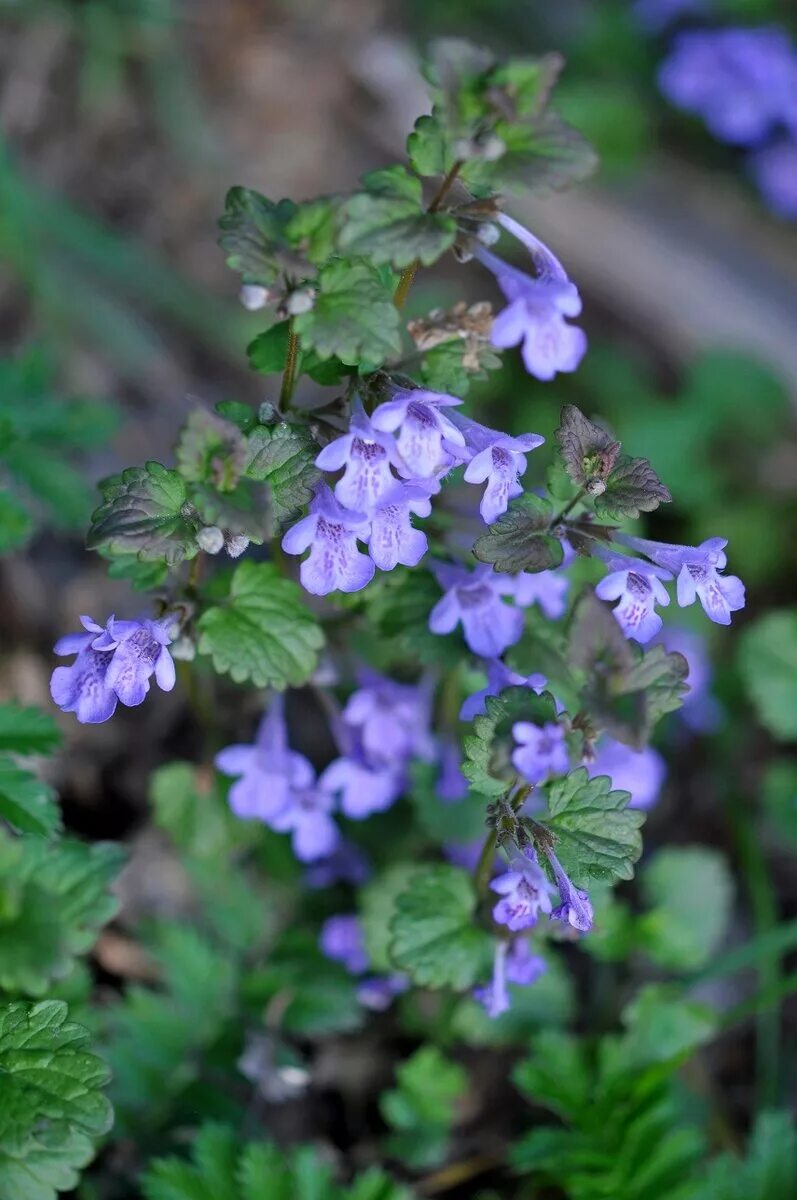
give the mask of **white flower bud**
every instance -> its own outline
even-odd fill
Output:
[[[273,403],[269,401],[263,401],[258,409],[258,421],[260,424],[269,425],[275,422],[279,417],[279,412]]]
[[[506,144],[501,138],[494,134],[490,134],[480,147],[481,157],[486,161],[497,161],[506,153]]]
[[[288,296],[286,303],[286,310],[292,315],[298,315],[310,311],[314,305],[315,295],[315,291],[310,288],[302,288],[294,291]]]
[[[190,662],[194,660],[196,653],[196,647],[193,641],[187,637],[181,637],[170,644],[169,651],[173,658],[182,661]]]
[[[225,538],[225,545],[227,553],[231,558],[238,558],[247,548],[249,544],[249,538],[243,535],[235,535],[227,534]]]
[[[495,244],[500,238],[500,231],[496,225],[491,223],[483,223],[478,227],[476,235],[478,240],[484,245],[489,247]]]
[[[605,493],[606,489],[606,484],[602,479],[595,477],[588,480],[585,489],[590,496],[596,497]]]
[[[199,530],[196,536],[197,545],[204,551],[212,555],[218,554],[224,548],[224,536],[221,530],[216,526],[208,526]]]
[[[259,285],[247,285],[242,286],[240,290],[239,297],[240,301],[245,308],[251,311],[256,311],[265,307],[269,299],[269,293],[267,289]]]

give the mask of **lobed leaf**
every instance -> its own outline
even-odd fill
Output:
[[[416,260],[427,266],[435,262],[454,242],[457,228],[455,218],[444,213],[428,211],[424,206],[420,181],[399,165],[368,173],[363,179],[365,190],[354,195],[343,206],[339,245],[343,252],[368,259],[376,265],[390,264],[399,270]]]
[[[194,557],[197,552],[195,536],[197,522],[188,504],[185,482],[176,470],[166,468],[159,463],[150,460],[144,467],[129,468],[101,483],[103,503],[92,515],[87,541],[88,549],[97,549],[109,556],[136,554],[141,561],[163,561],[171,567]]]
[[[491,942],[484,931],[476,927],[473,918],[475,899],[472,882],[466,873],[452,866],[437,865],[422,868],[412,876],[406,891],[400,893],[396,901],[396,911],[391,923],[390,957],[395,966],[407,972],[418,986],[438,988],[449,987],[463,990],[473,985],[484,969]]]
[[[275,425],[257,425],[249,435],[246,474],[248,478],[268,484],[272,519],[275,529],[280,529],[309,503],[315,486],[322,476],[315,463],[319,447],[306,428],[283,421]]]
[[[547,790],[547,814],[540,819],[557,838],[556,852],[565,870],[577,882],[590,878],[605,879],[629,879],[633,877],[633,865],[641,855],[642,843],[639,829],[645,818],[644,812],[628,808],[631,793],[612,790],[612,780],[607,776],[589,777],[586,768],[581,767],[549,784]]]
[[[563,559],[563,549],[560,541],[546,532],[549,526],[552,510],[551,503],[529,492],[512,501],[508,510],[475,541],[474,554],[479,561],[493,564],[497,570],[514,574],[522,571],[539,572],[559,566]]]
[[[400,323],[399,314],[393,303],[392,289],[375,268],[363,261],[336,260],[321,269],[318,278],[318,292],[313,308],[294,318],[294,328],[304,344],[314,349],[321,359],[336,357],[346,365],[367,366],[373,369],[401,351]]]

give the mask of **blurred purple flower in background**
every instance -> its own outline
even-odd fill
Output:
[[[682,707],[678,711],[678,715],[683,722],[696,732],[710,732],[717,728],[723,711],[717,700],[710,694],[710,685],[713,673],[704,636],[680,626],[667,626],[659,639],[668,651],[681,653],[687,661],[689,668],[686,680],[690,690],[684,695]]]
[[[650,745],[639,752],[609,737],[602,737],[594,760],[586,764],[590,777],[605,775],[611,777],[613,790],[626,791],[631,793],[630,808],[648,809],[656,803],[666,775],[666,765],[660,754]]]
[[[777,27],[733,28],[684,32],[676,39],[670,55],[660,69],[659,82],[664,95],[676,106],[702,117],[712,134],[722,141],[747,146],[757,145],[781,122],[791,118],[795,104],[794,95],[797,88],[797,60],[787,35]]]
[[[683,16],[705,12],[707,5],[707,0],[636,0],[633,6],[633,14],[638,23],[651,34],[660,32]]]
[[[287,729],[284,713],[284,697],[278,693],[274,698],[269,709],[262,718],[253,744],[234,744],[220,751],[215,758],[215,766],[222,774],[241,777],[230,787],[228,800],[232,811],[241,819],[254,819],[269,823],[275,815],[288,805],[292,790],[311,788],[315,779],[315,771],[307,758],[289,749]]]
[[[776,214],[788,219],[797,219],[797,142],[786,139],[782,139],[755,151],[748,161],[752,176],[768,207]]]
[[[546,570],[534,573],[522,572],[515,576],[515,601],[521,608],[537,604],[547,618],[555,620],[562,616],[566,609],[566,599],[569,588],[569,579],[555,570]]]
[[[457,803],[467,795],[469,786],[468,781],[462,772],[461,765],[462,752],[457,742],[452,737],[444,737],[441,741],[439,751],[439,772],[435,789],[437,797],[445,803]]]
[[[539,694],[544,690],[548,680],[538,672],[525,677],[513,671],[498,657],[487,660],[487,686],[476,691],[463,702],[459,715],[462,721],[471,721],[475,717],[486,712],[486,699],[491,696],[496,696],[510,686],[527,686]]]
[[[322,926],[319,941],[320,950],[329,959],[340,962],[350,974],[360,974],[368,968],[369,959],[365,948],[361,924],[357,915],[335,915],[327,919]]]
[[[530,722],[516,722],[513,726],[512,733],[518,745],[511,755],[513,764],[529,783],[535,784],[543,781],[550,775],[565,774],[569,767],[569,753],[565,738],[565,730],[563,726],[553,723],[538,726]]]
[[[523,617],[520,611],[504,603],[503,596],[515,596],[516,584],[512,577],[495,571],[490,565],[480,564],[472,571],[460,566],[436,563],[431,568],[445,594],[433,608],[429,618],[429,629],[436,634],[449,634],[461,622],[466,643],[475,654],[487,658],[496,658],[520,639],[523,628]]]
[[[377,812],[384,811],[391,807],[402,791],[403,779],[394,766],[382,764],[370,764],[362,757],[355,755],[338,757],[322,773],[318,782],[318,789],[340,800],[340,808],[344,815],[354,820],[361,820]]]
[[[343,722],[358,733],[365,753],[375,761],[390,764],[402,763],[413,756],[430,762],[436,757],[436,745],[430,729],[431,711],[429,690],[423,685],[402,684],[368,668],[362,668],[358,674],[359,687],[351,695],[343,711]]]

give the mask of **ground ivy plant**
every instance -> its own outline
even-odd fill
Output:
[[[205,762],[166,764],[152,780],[154,820],[178,845],[211,915],[205,931],[150,930],[150,953],[163,972],[160,994],[133,987],[124,1008],[110,1008],[108,1042],[120,1128],[154,1138],[189,1094],[204,1050],[217,1046],[228,1023],[249,1032],[237,1066],[247,1079],[260,1079],[259,1056],[287,1052],[273,1037],[276,1004],[284,1031],[307,1037],[356,1028],[368,1015],[431,994],[446,998],[453,1030],[496,1027],[556,974],[554,944],[590,939],[597,895],[606,906],[613,883],[631,878],[641,853],[647,745],[657,721],[683,702],[688,662],[664,646],[661,609],[700,602],[709,620],[725,626],[745,602],[742,581],[724,573],[726,540],[717,535],[694,547],[649,539],[637,524],[671,497],[638,446],[621,446],[607,426],[567,403],[551,445],[535,432],[494,429],[463,403],[471,385],[518,353],[535,389],[578,367],[587,349],[578,287],[553,251],[513,216],[513,188],[557,188],[586,176],[593,152],[551,107],[559,57],[501,59],[458,40],[435,45],[426,68],[433,106],[409,135],[406,160],[368,173],[354,192],[294,202],[234,186],[220,221],[222,251],[264,328],[247,349],[252,369],[264,377],[259,408],[229,401],[191,413],[168,464],[150,460],[103,481],[87,541],[131,587],[130,616],[88,614],[54,646],[53,702],[89,726],[146,701],[151,688],[182,688],[206,737]],[[57,733],[43,714],[0,706],[0,813],[11,829],[0,845],[0,935],[10,947],[0,961],[0,1112],[0,1182],[0,1195],[45,1200],[69,1186],[108,1126],[104,1069],[49,989],[65,978],[115,909],[107,888],[121,866],[116,849],[63,840],[54,797],[18,759],[54,747]],[[209,1121],[195,1137],[193,1163],[159,1158],[143,1178],[152,1200],[211,1195],[292,1194],[295,1178],[315,1179],[319,1196],[340,1193],[313,1155],[288,1156]],[[429,1047],[406,1061],[382,1101],[388,1151],[420,1166],[441,1161],[464,1082],[462,1068]],[[278,861],[307,894],[328,896],[277,929],[259,897],[264,864]],[[423,311],[424,273],[437,265],[491,297]],[[518,1166],[558,1180],[566,1174],[529,1141],[517,1149]],[[347,1194],[391,1198],[406,1194],[379,1172],[365,1173]],[[553,1095],[531,1068],[521,1075],[522,1091],[546,1104]],[[47,1110],[43,1134],[39,1099],[19,1099],[20,1082],[33,1070]],[[613,777],[634,768],[640,793],[614,787]],[[248,1036],[263,1010],[270,1014],[268,1039]],[[574,1054],[564,1036],[551,1045],[562,1059]],[[588,1091],[572,1111],[589,1123]]]

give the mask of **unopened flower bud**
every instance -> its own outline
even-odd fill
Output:
[[[314,289],[310,288],[301,288],[294,291],[288,296],[285,307],[290,315],[298,315],[310,311],[314,305],[315,295]]]
[[[483,245],[488,246],[494,245],[499,240],[500,232],[496,225],[491,223],[484,223],[478,227],[476,235],[478,239]]]
[[[198,531],[196,537],[197,544],[201,550],[212,555],[218,554],[224,548],[224,536],[221,530],[216,526],[207,526]]]
[[[506,153],[506,144],[501,138],[494,134],[490,134],[480,146],[481,157],[486,161],[497,161]]]
[[[249,538],[243,535],[237,535],[227,534],[225,537],[225,547],[228,555],[232,558],[238,558],[247,548],[249,544]]]
[[[193,661],[196,655],[196,647],[193,641],[188,637],[181,637],[171,645],[170,650],[173,658],[182,661],[188,662]]]
[[[274,404],[270,401],[263,401],[258,409],[258,423],[265,425],[269,425],[275,423],[279,418],[279,413]]]
[[[243,306],[250,311],[256,311],[263,308],[268,303],[269,297],[269,290],[259,285],[254,285],[246,284],[240,289],[239,298]]]
[[[466,138],[460,138],[454,144],[452,151],[455,160],[467,160],[473,157],[475,148],[474,142],[470,139]]]
[[[595,477],[588,480],[585,486],[585,489],[590,496],[595,497],[603,495],[606,490],[606,485],[605,481],[597,477]]]

